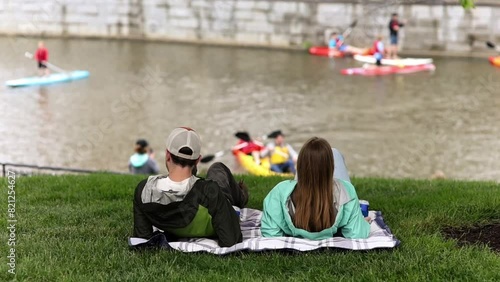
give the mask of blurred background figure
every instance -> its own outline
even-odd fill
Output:
[[[263,149],[264,149],[264,145],[260,142],[251,138],[248,132],[238,132],[234,135],[239,139],[237,146],[236,144],[232,149],[233,153],[235,153],[235,151],[240,151],[247,155],[252,155],[256,164],[260,164],[260,154]]]
[[[271,170],[279,173],[284,173],[288,172],[294,174],[296,172],[295,168],[295,164],[297,160],[298,154],[290,145],[285,142],[285,137],[281,130],[277,130],[267,136],[270,138],[274,138],[274,142],[269,143],[266,147],[262,152],[262,157],[270,156]]]
[[[147,141],[143,139],[139,139],[136,143],[135,148],[135,153],[130,157],[129,162],[129,171],[134,174],[159,174],[159,169],[157,164],[154,160],[154,155],[153,150],[149,148],[149,145]]]
[[[38,64],[39,74],[41,76],[50,74],[50,70],[48,69],[46,64],[48,60],[48,51],[43,41],[38,42],[38,48],[35,53],[35,60],[36,60]]]

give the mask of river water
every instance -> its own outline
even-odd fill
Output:
[[[65,69],[86,69],[92,74],[87,80],[49,86],[12,89],[1,86],[0,116],[0,162],[9,162],[91,169],[125,171],[135,140],[142,137],[149,140],[164,171],[164,141],[175,126],[190,126],[197,130],[203,139],[203,155],[230,148],[237,141],[232,135],[239,130],[246,130],[256,137],[280,128],[286,135],[287,141],[298,150],[309,137],[322,136],[343,152],[352,175],[369,176],[427,178],[437,170],[443,171],[448,178],[500,180],[500,69],[490,66],[486,59],[439,58],[435,60],[437,72],[381,77],[348,77],[338,74],[341,68],[360,65],[351,59],[330,59],[311,56],[305,53],[273,50],[187,45],[166,43],[93,40],[68,40],[55,39],[47,41],[51,62]],[[28,76],[36,73],[35,63],[24,58],[24,51],[34,51],[37,40],[24,38],[0,38],[0,81]],[[233,169],[240,171],[231,154],[219,158]]]

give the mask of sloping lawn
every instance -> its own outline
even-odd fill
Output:
[[[194,280],[219,281],[270,281],[299,280],[408,281],[451,280],[500,281],[500,254],[492,251],[484,245],[469,245],[459,248],[456,241],[444,238],[440,230],[447,227],[479,225],[500,219],[500,184],[486,182],[435,181],[358,178],[352,179],[360,198],[370,200],[370,209],[382,211],[386,222],[402,244],[394,250],[379,250],[367,252],[333,251],[294,254],[276,253],[245,253],[221,257],[203,253],[191,254],[163,251],[134,252],[128,249],[127,240],[132,231],[132,195],[136,185],[142,178],[137,176],[102,175],[81,176],[42,176],[18,178],[16,182],[16,277],[18,281],[180,281]],[[244,175],[237,178],[244,178],[250,188],[251,197],[248,207],[262,209],[262,201],[267,193],[282,178],[261,178]],[[12,280],[15,276],[8,273],[7,256],[10,252],[8,244],[9,229],[3,228],[0,247],[2,259],[0,266],[0,281]],[[7,226],[7,179],[1,179],[3,198],[0,205],[3,211],[1,220],[2,226]]]

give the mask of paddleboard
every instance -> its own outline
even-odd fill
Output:
[[[415,66],[419,65],[432,64],[433,60],[434,59],[428,58],[402,58],[400,59],[382,59],[381,61],[382,65],[391,66]],[[376,59],[372,56],[354,55],[354,59],[363,63],[376,64]]]
[[[434,71],[436,67],[432,64],[424,64],[426,65],[406,66],[402,67],[392,66],[381,66],[379,67],[371,66],[367,68],[357,68],[341,69],[341,73],[345,75],[354,75],[373,76],[377,76],[395,74],[403,74],[419,72],[424,71]]]
[[[10,87],[20,87],[40,85],[45,85],[57,83],[68,82],[75,80],[83,79],[89,77],[89,72],[84,70],[78,70],[65,73],[54,73],[47,76],[37,76],[18,79],[6,81],[6,85]]]

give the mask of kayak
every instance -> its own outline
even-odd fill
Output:
[[[356,75],[373,76],[377,76],[395,74],[403,74],[419,72],[424,71],[434,71],[436,67],[432,64],[423,64],[425,65],[407,66],[400,67],[396,66],[381,66],[379,67],[371,66],[367,68],[355,68],[341,69],[341,73],[345,75]]]
[[[328,47],[326,46],[315,46],[310,48],[309,47],[309,52],[311,55],[322,56],[327,56],[339,58],[344,57],[344,53],[339,51],[335,49],[331,51],[332,53],[330,54],[330,51]]]
[[[346,54],[335,49],[334,49],[330,51],[330,48],[326,46],[314,46],[310,48],[309,47],[309,52],[311,55],[322,56],[328,56],[336,58],[341,58],[347,56],[352,54]],[[360,55],[370,55],[370,49],[364,49],[364,52]]]
[[[402,58],[400,59],[382,59],[381,61],[382,65],[393,66],[415,66],[419,65],[432,64],[433,60],[434,59],[428,58]],[[372,56],[354,55],[354,59],[363,63],[376,64],[376,59]]]
[[[493,57],[489,57],[489,60],[491,64],[495,66],[499,66],[500,68],[500,56],[495,57],[491,56]]]
[[[232,151],[241,166],[249,173],[253,175],[260,176],[294,176],[289,173],[277,173],[270,170],[269,158],[262,158],[260,165],[256,163],[251,155],[247,155],[240,151]]]
[[[51,74],[47,76],[37,76],[18,79],[6,81],[6,85],[10,87],[19,87],[41,85],[45,85],[57,83],[68,82],[75,80],[83,79],[89,77],[89,72],[84,70],[78,70],[65,73],[57,73]]]

